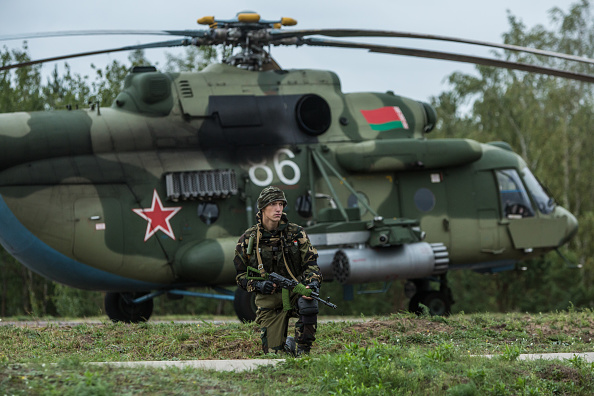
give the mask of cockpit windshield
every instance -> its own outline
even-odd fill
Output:
[[[503,216],[507,218],[515,218],[530,217],[534,216],[534,210],[530,201],[529,197],[519,176],[515,169],[507,169],[503,170],[499,170],[495,172],[499,186]]]
[[[552,212],[556,205],[554,200],[547,192],[540,182],[536,178],[528,168],[522,168],[522,176],[529,192],[537,206],[540,212],[544,214],[548,214]]]

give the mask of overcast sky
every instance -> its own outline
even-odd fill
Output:
[[[142,1],[116,0],[82,1],[42,0],[1,0],[0,5],[0,35],[53,31],[101,29],[131,29],[160,30],[201,29],[195,22],[200,16],[211,15],[224,19],[232,18],[238,11],[249,10],[257,11],[265,19],[276,19],[283,16],[295,18],[298,22],[297,29],[332,28],[361,28],[404,31],[468,38],[485,41],[502,42],[502,34],[509,30],[507,10],[530,28],[538,24],[549,25],[549,10],[557,6],[566,12],[578,0],[505,0],[491,1],[469,0],[427,0],[423,1],[377,0],[354,1],[348,0],[249,1],[229,0],[208,1],[190,0],[146,0]],[[344,92],[367,91],[382,92],[390,90],[397,94],[425,101],[447,89],[445,78],[454,71],[473,72],[473,66],[450,62],[381,54],[372,54],[362,50],[293,47],[272,49],[272,54],[282,67],[326,69],[334,71],[339,75]],[[103,37],[82,37],[53,38],[28,40],[32,59],[165,40],[164,36],[107,36]],[[453,44],[447,44],[408,39],[384,39],[380,43],[418,48],[435,49],[479,55],[489,55],[489,50]],[[115,59],[126,60],[126,55],[112,54],[67,61],[76,73],[88,74],[90,62],[101,67]],[[146,50],[147,58],[164,66],[164,50]],[[21,41],[0,41],[1,46],[16,47],[23,45]],[[52,63],[43,70],[54,69]]]

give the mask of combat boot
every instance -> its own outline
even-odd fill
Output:
[[[303,344],[298,344],[297,349],[296,356],[299,357],[305,355],[309,355],[311,349],[311,345]]]
[[[293,357],[297,356],[296,351],[296,343],[294,337],[290,336],[288,336],[284,345],[284,351],[287,353],[292,355]]]

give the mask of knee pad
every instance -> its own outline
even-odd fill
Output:
[[[306,316],[317,315],[319,312],[318,301],[313,299],[311,300],[300,297],[298,301],[298,310],[300,315],[302,316]]]

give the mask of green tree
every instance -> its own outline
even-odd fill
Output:
[[[97,67],[93,64],[91,64],[92,69],[96,72],[95,80],[91,83],[92,88],[89,102],[97,103],[104,107],[111,106],[117,95],[122,90],[124,81],[131,68],[138,66],[147,66],[151,64],[146,58],[143,50],[135,50],[129,55],[128,59],[130,64],[125,66],[116,60],[113,61],[103,69]]]
[[[588,293],[592,285],[592,257],[594,247],[591,242],[594,198],[594,186],[590,172],[594,167],[594,142],[591,132],[594,119],[594,89],[592,85],[543,75],[478,66],[478,76],[455,73],[448,78],[453,89],[432,100],[443,118],[438,129],[443,136],[472,138],[482,142],[501,140],[508,142],[526,161],[535,174],[546,183],[562,205],[570,210],[580,221],[580,231],[568,247],[575,260],[584,263],[581,277],[565,269],[566,264],[556,256],[549,256],[527,265],[530,271],[496,275],[496,310],[523,309],[555,310],[578,300],[584,305],[590,305],[592,301]],[[571,6],[567,13],[556,7],[550,11],[551,23],[547,28],[539,25],[529,30],[514,16],[509,15],[510,31],[504,35],[505,43],[591,57],[594,52],[594,22],[589,1],[583,0]],[[498,55],[507,60],[530,63],[593,74],[594,68],[584,64],[510,51]],[[549,296],[541,300],[538,307],[529,307],[524,297],[533,290]],[[463,284],[475,274],[461,273],[454,276],[455,281]],[[460,110],[465,107],[471,109],[465,113]]]
[[[72,74],[70,66],[67,62],[65,65],[65,75],[61,76],[58,71],[58,67],[55,66],[48,80],[46,85],[42,88],[42,92],[45,99],[45,110],[55,110],[82,107],[91,94],[91,89],[89,86],[88,77],[83,77],[79,74]]]
[[[9,70],[0,72],[0,112],[12,112],[25,110],[43,110],[43,99],[40,88],[41,82],[41,66],[38,65],[14,70]],[[30,60],[27,43],[24,41],[22,49],[16,49],[10,50],[5,47],[0,55],[0,61],[3,66],[10,64],[26,62]]]
[[[219,54],[224,52],[223,51],[211,46],[204,46],[198,47],[193,46],[187,47],[184,54],[178,56],[170,53],[166,53],[167,62],[165,68],[166,71],[173,72],[186,72],[203,70],[206,66],[219,60]]]

